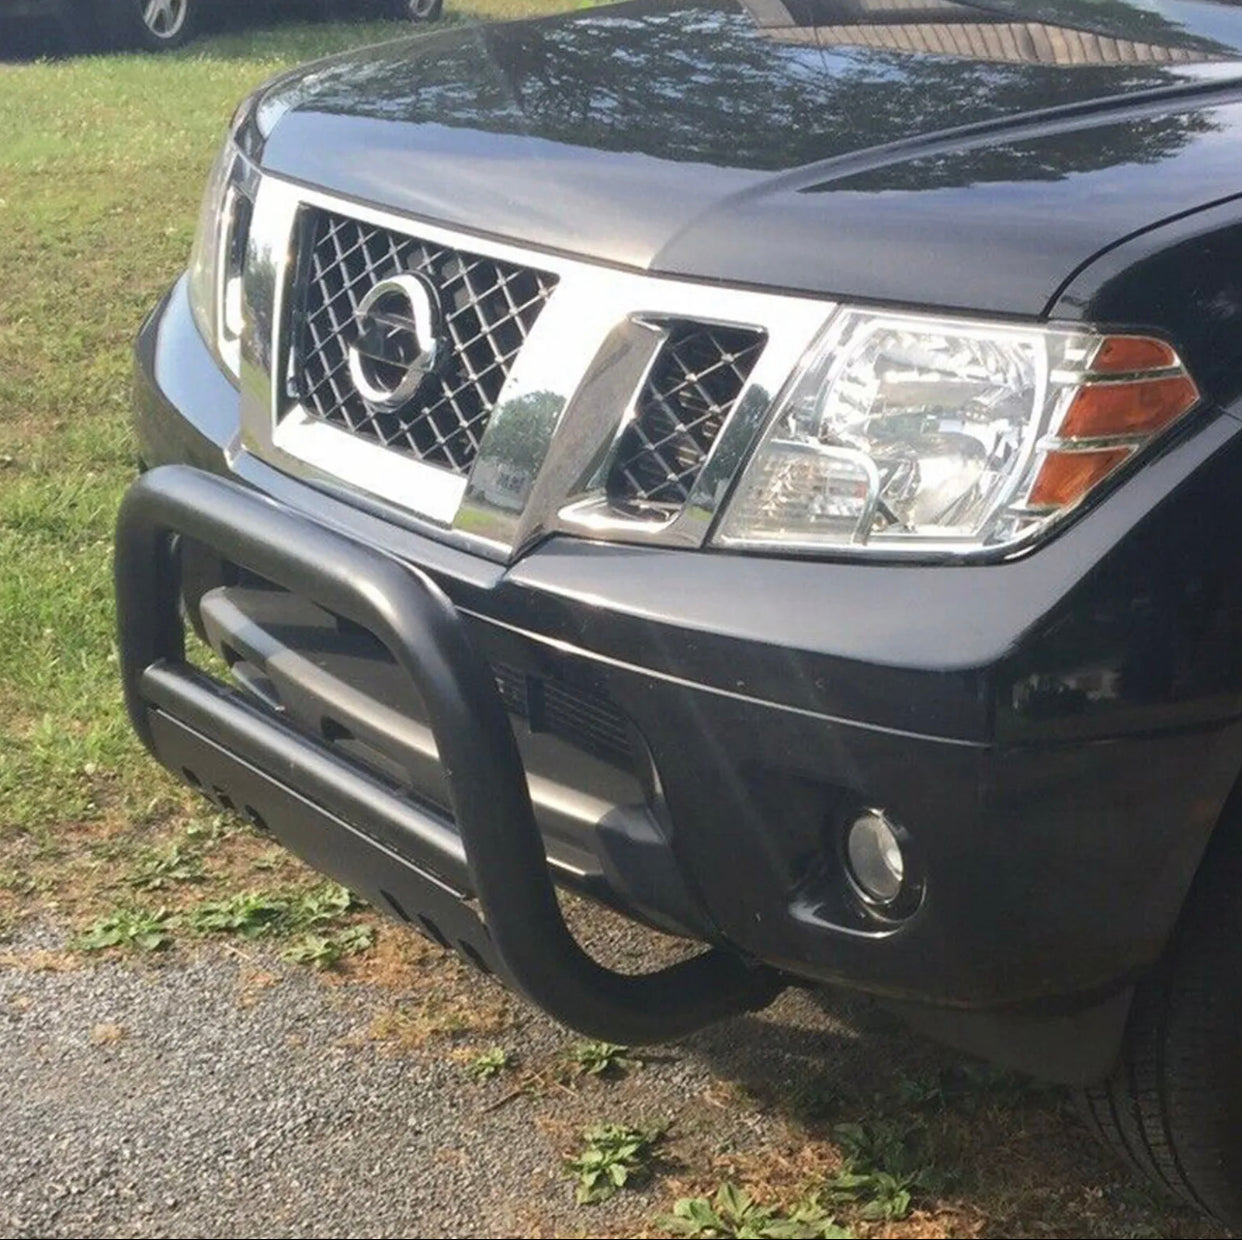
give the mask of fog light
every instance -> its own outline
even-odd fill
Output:
[[[887,905],[893,903],[902,893],[905,876],[905,862],[896,830],[883,813],[876,810],[868,810],[857,817],[848,828],[846,839],[846,854],[851,878],[863,896],[877,903]]]

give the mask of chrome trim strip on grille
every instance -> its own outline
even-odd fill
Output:
[[[330,471],[335,478],[415,510],[435,522],[450,524],[459,508],[467,486],[465,476],[399,455],[376,442],[367,440],[309,415],[299,406],[295,405],[272,426],[271,443],[275,449],[307,464],[330,465]],[[404,497],[417,494],[417,507]]]
[[[286,472],[337,489],[343,486],[396,506],[437,535],[503,562],[539,535],[558,530],[668,545],[699,546],[774,399],[836,306],[817,299],[718,287],[605,267],[582,260],[530,250],[360,204],[264,175],[255,196],[244,290],[246,329],[241,348],[242,440],[245,449]],[[424,463],[306,414],[288,385],[300,215],[308,207],[343,215],[426,242],[553,274],[558,283],[532,327],[501,389],[468,477]],[[639,520],[612,512],[605,487],[616,443],[633,417],[642,383],[664,340],[664,324],[672,319],[741,327],[765,333],[766,343],[724,425],[713,441],[686,506],[671,519]]]

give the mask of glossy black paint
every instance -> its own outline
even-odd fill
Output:
[[[344,56],[287,76],[256,99],[243,139],[268,169],[404,211],[640,269],[855,297],[1138,328],[1176,341],[1206,399],[1186,423],[1043,546],[997,565],[888,564],[661,550],[551,538],[504,567],[447,545],[378,503],[301,484],[244,452],[225,455],[237,432],[237,395],[201,344],[179,285],[145,327],[137,348],[136,423],[147,463],[184,462],[227,475],[427,573],[453,602],[485,656],[611,698],[634,724],[652,763],[652,804],[679,867],[725,944],[795,975],[843,983],[937,1011],[941,1033],[1033,1070],[1082,1081],[1107,1070],[1125,1019],[1128,986],[1161,956],[1202,853],[1242,774],[1242,600],[1236,553],[1242,518],[1242,7],[1178,0],[1147,6],[1103,0],[1057,0],[1032,15],[1003,0],[984,8],[930,4],[914,24],[983,41],[958,57],[879,46],[912,12],[849,0],[750,0],[750,5],[644,1],[558,19],[461,31]],[[837,830],[853,809],[881,805],[906,827],[927,894],[909,921],[888,925],[851,902],[840,868]],[[1149,48],[1134,62],[1056,64],[996,50],[1009,18],[1062,25],[1058,37],[1104,58],[1086,31]]]
[[[486,654],[612,697],[637,725],[659,773],[660,811],[680,866],[727,943],[794,974],[863,988],[896,1000],[979,1014],[939,1025],[943,1034],[1026,1068],[1080,1080],[1106,1070],[1125,1016],[1124,986],[1159,956],[1203,850],[1242,767],[1242,618],[1234,559],[1242,467],[1242,422],[1226,413],[1204,413],[1197,424],[1045,548],[1009,564],[959,568],[844,564],[625,548],[560,538],[539,546],[505,571],[293,480],[243,453],[233,473],[283,503],[423,568],[470,618],[472,636]],[[236,424],[220,413],[237,395],[208,361],[178,289],[140,339],[136,392],[140,443],[148,463],[184,460],[227,474],[221,450]],[[843,900],[831,833],[840,816],[861,804],[882,804],[909,828],[928,890],[920,912],[895,931],[871,924]]]
[[[841,0],[799,0],[766,25],[732,0],[642,0],[569,17],[440,33],[332,59],[280,80],[258,102],[254,126],[267,136],[263,163],[274,171],[421,216],[641,269],[859,298],[1025,314],[1042,313],[1067,275],[1116,238],[1242,190],[1237,153],[1242,136],[1242,12],[1223,5],[1170,1],[1152,8],[1071,0],[1033,13],[1063,40],[1101,31],[1111,49],[1143,46],[1134,63],[1051,63],[1048,47],[1005,61],[999,32],[1020,15],[995,6],[937,5],[899,15],[929,47],[965,27],[982,46],[959,57],[864,45],[893,26],[895,14]],[[1081,55],[1103,59],[1095,42]]]
[[[0,21],[21,18],[37,18],[56,14],[63,8],[63,0],[0,0]]]
[[[1175,339],[1201,390],[1213,401],[1242,417],[1242,204],[1230,202],[1194,213],[1119,241],[1087,268],[1068,280],[1051,312],[1054,318],[1103,324],[1124,323]],[[1242,142],[1238,156],[1242,168]]]

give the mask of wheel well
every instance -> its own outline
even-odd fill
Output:
[[[1242,756],[1240,756],[1238,772],[1222,804],[1215,823],[1207,837],[1191,877],[1184,890],[1177,917],[1166,942],[1166,950],[1176,939],[1187,912],[1197,892],[1210,882],[1214,874],[1227,863],[1236,864],[1242,849]]]

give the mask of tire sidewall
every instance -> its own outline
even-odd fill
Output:
[[[1165,960],[1137,987],[1118,1064],[1111,1078],[1087,1089],[1081,1097],[1091,1129],[1151,1182],[1214,1217],[1235,1235],[1242,1236],[1242,1053],[1238,1052],[1242,1015],[1242,822],[1237,806],[1206,852]]]
[[[443,0],[390,0],[389,9],[394,17],[418,23],[432,22],[439,19],[443,10]]]

